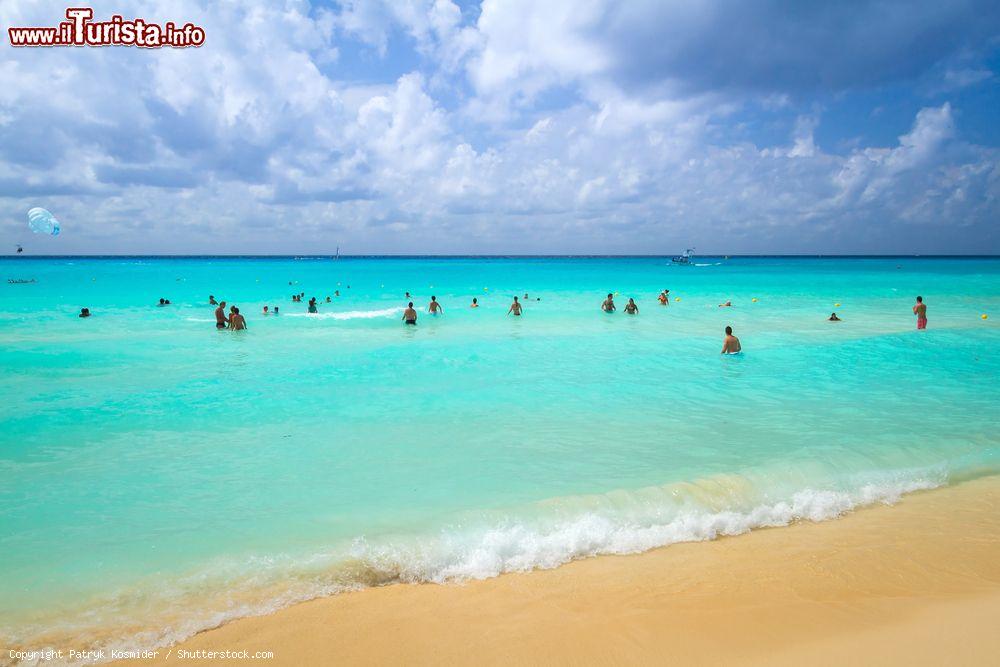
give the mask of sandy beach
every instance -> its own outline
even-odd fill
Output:
[[[274,664],[441,664],[580,663],[789,664],[989,664],[1000,649],[1000,478],[992,477],[904,497],[897,505],[865,508],[838,520],[763,530],[706,543],[681,544],[633,556],[602,557],[571,563],[560,568],[456,585],[395,585],[306,602],[268,616],[240,620],[195,636],[151,662],[192,662],[182,651],[272,651]]]

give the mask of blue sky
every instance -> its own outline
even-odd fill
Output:
[[[274,2],[130,0],[94,5],[98,20],[113,14],[204,26],[207,42],[199,49],[72,48],[12,49],[6,39],[7,26],[57,25],[67,5],[35,0],[3,0],[0,11],[0,234],[10,248],[21,242],[28,253],[259,254],[350,253],[675,253],[692,244],[705,253],[999,253],[1000,234],[1000,4],[982,1],[853,3],[565,0]],[[26,211],[46,206],[63,222],[63,236],[47,239],[27,231]]]

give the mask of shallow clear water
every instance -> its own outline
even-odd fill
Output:
[[[1000,362],[1000,259],[835,259],[709,258],[684,268],[659,259],[19,259],[0,259],[0,278],[36,278],[37,283],[0,285],[0,638],[21,646],[150,646],[174,640],[223,620],[348,587],[398,581],[443,581],[558,564],[585,555],[632,551],[803,519],[827,519],[857,506],[1000,469],[996,387]],[[248,332],[216,332],[209,293],[239,306],[249,321]],[[602,314],[599,307],[608,290],[637,298],[640,315]],[[731,323],[745,348],[742,356],[721,357],[722,328]],[[911,309],[916,293],[928,302],[930,328],[917,333]],[[407,289],[422,313],[416,328],[400,323]],[[331,296],[314,317],[289,295]],[[511,295],[527,293],[523,318],[506,317]],[[424,312],[433,293],[446,311],[435,319]],[[659,306],[655,297],[663,287],[672,290],[670,306]],[[281,306],[278,317],[259,314],[264,304]],[[95,314],[87,320],[75,316],[84,305]],[[844,322],[825,321],[835,309]]]

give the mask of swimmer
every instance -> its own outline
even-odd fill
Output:
[[[210,294],[209,299],[209,305],[218,305],[218,304],[214,296]]]
[[[77,317],[83,318],[90,317],[91,315],[89,308],[83,307],[85,308],[82,308],[80,313]]]
[[[263,315],[265,316],[269,315],[269,310],[267,305],[263,306]]]
[[[741,345],[739,339],[733,335],[731,326],[726,326],[724,343],[721,354],[733,354],[741,352]]]
[[[318,310],[315,297],[310,299],[308,306],[308,313],[317,313]]]
[[[327,296],[325,300],[326,303],[331,303],[331,297],[329,296]]]
[[[523,297],[525,301],[529,300],[530,298],[528,293],[526,291]]]
[[[440,313],[443,314],[443,309],[437,301],[435,296],[432,296],[430,302],[428,306],[428,312],[435,316]]]
[[[232,314],[230,317],[230,329],[234,331],[245,330],[247,327],[245,319],[240,313],[238,307],[232,306]]]
[[[927,308],[923,301],[922,296],[916,296],[916,303],[912,309],[917,318],[917,329],[922,330],[926,329],[927,323],[927,319],[926,314]]]
[[[833,312],[828,319],[828,321],[837,322],[843,321],[839,318],[835,312]]]
[[[160,307],[167,305],[167,303],[165,299],[164,298],[160,298],[158,303],[157,306]]]
[[[339,290],[335,290],[334,296],[339,297],[340,295],[340,294]]]
[[[471,303],[470,308],[477,308],[479,307],[478,303],[477,298],[473,298]]]
[[[613,294],[609,293],[605,301],[603,302],[601,307],[604,312],[609,313],[614,312],[616,309],[615,305],[613,301]]]
[[[408,303],[407,307],[404,311],[402,319],[408,325],[416,325],[417,317],[417,313],[413,307],[413,303],[412,301]]]
[[[273,314],[275,315],[279,315],[279,308],[278,306],[274,306],[273,310]]]
[[[624,312],[631,315],[638,314],[639,311],[637,306],[635,303],[633,298],[629,298],[628,302],[624,308]]]
[[[226,302],[222,300],[218,305],[217,309],[215,311],[217,329],[226,329],[229,323],[229,318],[226,316],[225,311]]]
[[[508,315],[512,314],[516,316],[520,316],[522,307],[518,300],[518,296],[513,296],[513,302],[508,311]]]
[[[405,298],[409,300],[410,299],[412,298],[410,293],[408,291],[406,292],[405,293]]]
[[[728,300],[724,303],[720,304],[718,304],[718,307],[731,307],[732,305],[730,300]]]

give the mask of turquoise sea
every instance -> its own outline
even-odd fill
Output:
[[[550,566],[597,554],[626,553],[802,520],[822,520],[905,493],[999,472],[1000,259],[717,257],[682,266],[658,258],[0,258],[0,645],[34,648],[160,647],[223,621],[350,588],[394,582],[448,582]],[[249,322],[246,332],[216,331],[209,294],[239,306]],[[742,356],[720,356],[724,326],[731,324],[743,343]],[[918,293],[928,305],[929,328],[918,333],[911,308]],[[421,313],[416,328],[400,322],[407,290]],[[324,300],[315,316],[289,298],[294,291]],[[525,301],[523,318],[506,316],[513,294]],[[600,312],[607,292],[617,292],[618,314]],[[425,313],[432,293],[445,308],[438,318]],[[629,296],[640,305],[637,317],[620,312]],[[669,307],[656,302],[661,289],[670,289]],[[262,306],[280,306],[281,315],[262,316]]]

